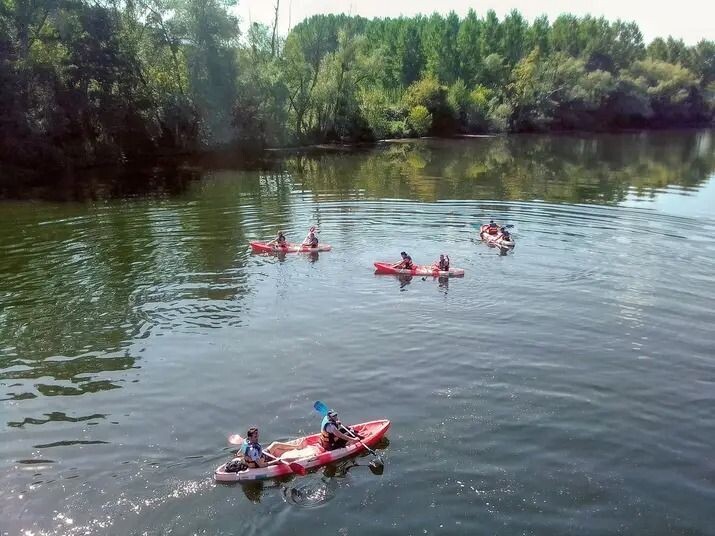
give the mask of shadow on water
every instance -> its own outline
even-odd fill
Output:
[[[237,483],[249,501],[256,503],[261,503],[265,493],[269,493],[275,490],[280,490],[284,501],[289,504],[300,507],[307,508],[319,507],[333,499],[336,495],[340,486],[340,480],[347,478],[350,470],[359,467],[368,467],[368,464],[361,464],[355,459],[350,459],[337,464],[331,464],[321,468],[305,477],[298,478],[293,476],[289,476],[279,479]],[[375,475],[383,474],[370,470]]]

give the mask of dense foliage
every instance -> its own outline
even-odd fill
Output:
[[[463,20],[456,15],[371,20],[346,16],[315,16],[298,24],[283,40],[275,35],[275,28],[254,23],[242,37],[231,10],[236,0],[110,0],[90,2],[79,0],[0,0],[0,160],[15,164],[48,167],[125,161],[159,153],[184,152],[229,145],[249,150],[268,145],[496,131],[635,128],[711,124],[715,111],[715,42],[702,41],[692,48],[673,38],[657,39],[646,47],[636,24],[562,15],[551,23],[543,16],[530,23],[514,10],[501,21],[492,10],[481,17],[471,10]]]

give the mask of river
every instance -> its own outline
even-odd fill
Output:
[[[689,131],[600,135],[521,136],[386,143],[369,149],[277,154],[260,169],[242,170],[219,164],[154,169],[127,182],[104,180],[99,171],[76,188],[60,182],[23,199],[0,203],[0,535],[44,534],[501,534],[506,535],[713,534],[715,519],[715,313],[715,131]],[[374,476],[366,466],[370,459],[286,481],[248,486],[214,484],[211,472],[230,455],[227,436],[257,424],[265,441],[317,432],[320,419],[311,406],[316,399],[336,408],[348,423],[386,417],[392,421],[384,475]],[[397,259],[404,249],[419,263],[431,263],[444,251],[467,275],[449,280],[374,275],[372,262]],[[272,237],[280,228],[299,241],[312,223],[334,250],[316,255],[259,256],[250,252],[247,241]],[[491,219],[514,225],[515,249],[492,249],[478,240],[474,226]]]

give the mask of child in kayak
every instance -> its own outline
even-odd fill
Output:
[[[303,444],[277,442],[273,442],[264,449],[258,441],[259,432],[257,427],[250,427],[247,432],[247,438],[242,440],[241,446],[236,453],[236,457],[226,464],[226,472],[237,472],[252,468],[262,468],[278,463],[277,457],[282,456],[285,452],[302,448]]]
[[[331,409],[321,422],[321,433],[320,442],[322,447],[326,450],[333,450],[347,446],[347,444],[357,442],[361,437],[351,429],[342,425],[341,421],[338,418],[338,414]]]
[[[399,262],[393,265],[394,268],[408,269],[412,269],[414,265],[411,257],[404,251],[401,252],[402,261]]]
[[[449,266],[450,264],[449,257],[442,254],[440,254],[439,260],[435,265],[439,271],[449,271]]]
[[[500,231],[500,236],[498,237],[502,240],[511,241],[511,236],[508,230],[504,227],[502,227]]]
[[[247,437],[244,441],[238,453],[236,453],[243,456],[243,462],[247,467],[251,468],[266,467],[269,463],[258,440],[259,433],[256,427],[248,428]]]

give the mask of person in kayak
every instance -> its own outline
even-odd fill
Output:
[[[435,264],[438,270],[443,271],[449,271],[449,267],[450,263],[449,261],[449,257],[442,254],[440,254],[439,261]]]
[[[258,428],[252,427],[247,430],[247,437],[244,441],[238,453],[243,456],[243,462],[247,467],[252,468],[266,467],[269,463],[258,440],[259,434]]]
[[[502,240],[511,241],[511,236],[508,230],[504,227],[503,226],[500,230],[500,234],[499,238]]]
[[[282,231],[278,231],[278,234],[276,238],[269,242],[268,243],[269,245],[274,244],[280,247],[285,247],[287,246],[287,242],[286,237],[283,231],[281,230]]]
[[[493,221],[495,220],[490,220],[490,222],[486,230],[487,233],[491,235],[497,235],[499,232],[499,226]]]
[[[407,269],[412,269],[414,265],[411,257],[404,251],[401,252],[402,261],[399,262],[393,265],[394,268]]]
[[[319,241],[315,232],[315,228],[311,227],[308,235],[302,244],[311,248],[318,248]]]
[[[326,450],[333,450],[345,447],[347,444],[355,442],[362,438],[351,429],[343,426],[336,412],[331,409],[323,419],[321,423],[321,433],[320,442],[322,447]],[[342,433],[344,431],[349,433]],[[353,436],[348,434],[354,434]]]

